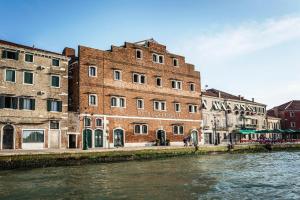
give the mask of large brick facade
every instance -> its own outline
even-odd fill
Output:
[[[0,149],[20,149],[55,148],[67,148],[67,121],[68,115],[67,111],[68,97],[68,58],[60,54],[30,47],[0,40],[0,138]],[[51,86],[54,77],[57,85],[55,87]],[[50,109],[59,109],[50,111]]]
[[[159,44],[153,40],[148,40],[138,43],[126,43],[120,47],[112,46],[110,51],[104,51],[83,46],[79,46],[78,51],[78,57],[73,59],[70,63],[69,79],[70,108],[79,114],[80,125],[78,132],[81,134],[77,136],[77,147],[83,147],[83,133],[85,129],[89,129],[91,134],[91,147],[95,147],[98,142],[95,129],[104,130],[100,137],[104,139],[101,146],[105,147],[112,147],[117,145],[115,140],[121,140],[117,135],[117,131],[123,133],[123,137],[124,146],[139,146],[152,145],[158,140],[166,142],[170,141],[171,145],[182,145],[183,138],[191,135],[195,142],[201,140],[200,124],[201,120],[200,105],[200,73],[194,70],[194,66],[185,62],[185,57],[169,53],[164,45]],[[154,109],[154,101],[165,102],[166,111],[158,111]],[[111,105],[112,98],[118,99],[123,98],[125,100],[123,107],[115,107]],[[136,125],[144,125],[148,127],[144,134],[137,134],[133,131]],[[133,78],[134,74],[142,75],[144,79],[142,84],[134,83]],[[94,95],[97,101],[96,105],[90,105],[89,100],[89,95]],[[144,103],[143,109],[137,109],[137,99],[141,99]],[[103,123],[97,127],[95,121],[97,117],[103,119]],[[180,134],[174,134],[174,126],[178,126],[178,129],[184,129]],[[96,68],[95,76],[90,76],[89,71],[90,67]],[[83,122],[85,117],[91,120],[91,124],[86,127]],[[115,71],[119,71],[121,75],[120,80],[115,80]],[[181,82],[181,89],[172,89],[177,82]],[[175,112],[175,103],[180,103],[180,112]],[[157,77],[161,78],[161,86],[157,86]],[[196,109],[195,113],[189,112],[189,108]],[[153,61],[155,55],[157,55],[157,63]],[[176,80],[176,83],[172,87],[172,80]],[[141,59],[136,57],[140,55]]]

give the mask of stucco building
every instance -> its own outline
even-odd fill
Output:
[[[168,52],[165,46],[151,39],[135,43],[125,42],[124,46],[112,46],[110,50],[106,51],[83,46],[78,46],[78,57],[73,49],[66,48],[65,53],[72,58],[69,67],[70,84],[69,93],[69,100],[70,110],[78,115],[79,125],[78,129],[73,131],[76,142],[76,147],[81,148],[86,145],[90,148],[104,147],[131,146],[164,145],[170,143],[170,145],[183,145],[183,138],[191,135],[193,141],[201,142],[201,131],[200,124],[201,120],[200,105],[200,73],[196,71],[193,65],[186,63],[184,57]]]
[[[266,105],[256,102],[252,99],[253,100],[248,100],[241,96],[234,95],[215,89],[209,89],[202,92],[202,110],[203,126],[204,144],[225,144],[231,142],[239,142],[242,137],[249,137],[246,139],[251,139],[251,137],[258,137],[255,135],[243,135],[239,134],[239,130],[243,129],[248,130],[261,130],[267,128],[266,117]]]
[[[63,148],[67,147],[67,121],[68,115],[67,111],[68,99],[68,59],[61,54],[18,44],[6,41],[0,40],[0,52],[1,56],[0,61],[0,149],[32,149],[55,148]]]

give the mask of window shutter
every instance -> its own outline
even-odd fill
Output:
[[[5,97],[4,96],[0,96],[0,109],[5,107]]]
[[[51,100],[47,100],[47,111],[51,111]]]
[[[13,71],[12,72],[12,81],[15,82],[15,77],[16,79],[15,73],[17,72]]]
[[[3,50],[2,53],[2,58],[7,58],[7,51]]]
[[[16,55],[15,60],[18,60],[19,56],[19,52],[16,52],[15,55],[15,57]]]
[[[62,112],[62,101],[58,101],[58,111],[61,112]]]
[[[21,98],[19,100],[19,109],[23,109],[24,107],[24,100],[25,99]]]
[[[31,101],[31,110],[35,110],[35,99],[34,99],[29,100]]]
[[[14,97],[12,98],[12,102],[13,106],[12,104],[13,108],[13,109],[17,109],[18,107],[18,98]]]

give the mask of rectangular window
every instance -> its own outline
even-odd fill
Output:
[[[18,60],[19,54],[17,51],[3,50],[2,53],[2,58],[5,59],[9,59]]]
[[[23,143],[44,143],[44,131],[42,130],[23,130],[22,139],[23,137]]]
[[[60,62],[59,64],[59,59],[54,59],[56,58],[52,59],[52,66],[59,66]]]
[[[60,112],[62,112],[62,101],[52,100],[47,100],[47,111]]]
[[[294,112],[290,112],[290,117],[295,117],[295,113]]]
[[[154,101],[154,110],[161,111],[166,111],[166,102],[164,101]]]
[[[156,86],[161,87],[162,87],[162,81],[161,77],[157,77],[156,80]]]
[[[113,71],[114,75],[114,80],[121,80],[121,71],[119,70],[115,70]]]
[[[148,134],[148,125],[144,124],[143,125],[137,124],[139,125],[134,125],[134,134]]]
[[[19,109],[30,110],[35,110],[35,99],[25,98],[19,98]]]
[[[180,112],[181,110],[181,108],[180,103],[175,103],[174,106],[175,106],[175,110],[176,112]]]
[[[158,55],[156,54],[152,54],[152,58],[153,62],[157,63],[158,61]]]
[[[137,99],[137,108],[140,109],[144,109],[144,100],[142,99]]]
[[[84,127],[90,127],[91,125],[91,119],[88,117],[84,117]]]
[[[184,130],[183,126],[179,125],[174,125],[173,128],[173,134],[178,135],[183,135],[184,134]]]
[[[1,96],[0,97],[0,109],[4,108],[11,109],[18,109],[18,99],[17,97]]]
[[[189,105],[189,112],[192,113],[196,113],[197,112],[198,106],[196,105]]]
[[[190,83],[190,91],[193,91],[191,92],[195,91],[195,84],[194,83]]]
[[[33,83],[33,73],[31,72],[26,72],[26,70],[23,74],[24,78],[23,76],[23,80],[24,84],[28,84],[32,85]]]
[[[97,95],[93,94],[90,94],[89,97],[89,105],[92,106],[97,106]]]
[[[145,75],[141,74],[133,73],[133,82],[136,83],[141,84],[145,84],[146,83],[146,79]]]
[[[136,58],[138,59],[142,59],[142,50],[138,49],[136,49]]]
[[[56,88],[60,87],[60,76],[55,75],[51,75],[51,86],[54,87],[58,87]]]
[[[101,118],[97,118],[96,121],[96,126],[98,127],[102,127],[103,125],[103,119]]]
[[[124,109],[125,105],[125,99],[121,97],[120,99],[119,97],[119,103],[120,107],[123,107]]]
[[[296,127],[296,122],[291,122],[291,127],[294,128]]]
[[[121,107],[125,108],[126,106],[126,101],[124,97],[111,97],[111,107]]]
[[[173,66],[177,67],[178,65],[178,59],[174,58],[173,59]]]
[[[174,80],[172,80],[171,84],[172,82],[171,86],[172,84],[172,89],[176,89],[181,90],[182,88],[182,81]]]
[[[164,56],[160,55],[159,56],[159,63],[162,64],[164,63]]]
[[[59,121],[55,120],[50,120],[50,129],[60,129],[60,125]]]
[[[26,53],[25,56],[25,61],[28,62],[33,62],[33,54]]]
[[[92,77],[96,77],[97,75],[97,70],[95,66],[89,66],[89,76]]]
[[[6,69],[5,79],[7,82],[11,82],[15,83],[16,81],[16,71],[11,69]]]

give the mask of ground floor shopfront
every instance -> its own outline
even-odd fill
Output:
[[[223,131],[217,130],[219,131],[209,130],[205,130],[203,131],[204,139],[204,144],[208,145],[212,145],[227,144],[232,143],[234,144],[239,143],[241,136],[241,135],[236,133],[236,132]]]
[[[76,148],[103,148],[126,147],[143,147],[156,145],[161,146],[184,146],[183,142],[184,138],[190,138],[192,144],[200,144],[202,140],[200,129],[200,120],[153,118],[139,117],[117,116],[91,115],[83,115],[79,117],[80,125],[80,130],[78,131],[80,134],[74,135],[74,141],[76,141]]]
[[[67,129],[61,129],[62,124],[60,120],[48,120],[42,123],[28,124],[16,123],[12,122],[6,123],[0,123],[0,150],[11,149],[22,149],[26,150],[45,149],[51,148],[52,149],[66,148],[67,144]]]

